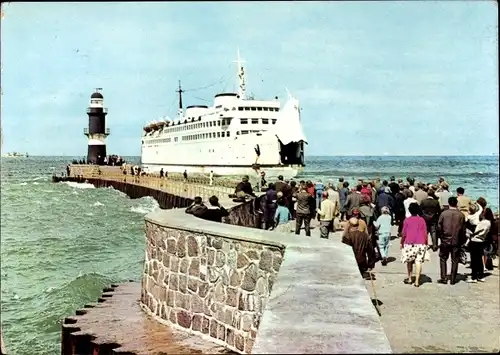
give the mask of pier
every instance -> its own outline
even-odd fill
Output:
[[[402,283],[406,270],[399,260],[399,240],[393,240],[390,251],[391,261],[386,268],[377,263],[374,280],[362,280],[350,247],[341,243],[341,232],[331,234],[329,240],[320,239],[318,228],[313,229],[311,238],[259,229],[259,219],[252,202],[236,203],[227,196],[235,190],[226,182],[209,186],[206,179],[186,181],[180,176],[167,178],[122,176],[113,168],[95,172],[95,167],[86,167],[86,171],[72,170],[75,174],[66,180],[92,183],[97,187],[114,187],[134,198],[147,195],[164,200],[162,208],[145,216],[146,255],[141,283],[118,285],[104,293],[92,310],[79,310],[76,315],[66,319],[63,326],[63,354],[77,354],[78,346],[98,354],[158,354],[172,352],[195,353],[375,353],[494,352],[499,350],[498,293],[499,284],[498,267],[493,270],[486,283],[469,285],[462,281],[454,286],[437,284],[439,262],[438,253],[432,253],[431,260],[423,265],[423,284],[418,290]],[[188,205],[195,194],[207,197],[216,194],[231,214],[222,224],[199,219],[176,208]],[[118,327],[135,329],[132,323],[139,319],[146,325],[137,337],[120,337]],[[113,304],[128,305],[130,316],[114,315]],[[120,320],[115,328],[110,328],[101,314]],[[469,332],[471,325],[481,330],[480,336]],[[468,271],[461,265],[458,273],[463,275]],[[162,338],[163,333],[168,341],[153,341]],[[105,324],[96,328],[87,324]],[[103,306],[117,296],[116,301]],[[454,310],[446,313],[451,304]],[[101,351],[96,344],[104,344]],[[372,304],[377,304],[380,315]]]

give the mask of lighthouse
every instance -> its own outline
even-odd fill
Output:
[[[88,139],[88,144],[87,163],[103,165],[106,155],[106,145],[105,140],[108,135],[109,137],[110,131],[108,127],[107,129],[105,124],[107,111],[103,104],[103,96],[101,93],[102,88],[97,88],[90,98],[90,105],[87,109],[88,119],[88,128],[84,128],[84,134]]]

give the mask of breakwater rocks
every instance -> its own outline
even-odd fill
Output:
[[[104,355],[119,354],[123,355],[156,354],[197,354],[202,353],[231,354],[224,347],[211,343],[161,324],[147,316],[141,309],[139,305],[140,283],[130,282],[123,284],[116,284],[104,289],[102,294],[97,303],[85,305],[83,309],[77,310],[75,316],[65,318],[62,326],[61,343],[61,355]]]
[[[169,229],[146,221],[147,247],[141,301],[147,311],[166,321],[195,333],[208,336],[218,343],[238,352],[250,353],[254,343],[260,321],[283,258],[284,249],[278,247],[191,232]]]

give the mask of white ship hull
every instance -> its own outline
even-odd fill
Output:
[[[304,168],[304,146],[307,142],[300,122],[300,109],[298,101],[289,95],[289,99],[282,108],[277,96],[272,100],[257,100],[245,97],[245,84],[243,67],[239,65],[240,93],[222,93],[215,95],[213,106],[196,105],[187,107],[185,111],[181,111],[178,119],[153,122],[145,126],[141,146],[141,164],[146,172],[157,173],[162,169],[166,172],[181,173],[185,171],[189,174],[208,174],[212,171],[215,176],[256,175],[263,171],[269,176],[283,175],[286,180],[295,177]]]

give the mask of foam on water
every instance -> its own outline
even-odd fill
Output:
[[[93,206],[104,206],[104,204],[98,201],[94,203]]]
[[[143,215],[147,214],[156,210],[160,208],[158,202],[151,197],[148,196],[140,199],[141,202],[136,206],[132,206],[130,209],[131,212],[137,213]]]
[[[91,189],[95,188],[95,186],[91,184],[87,183],[79,183],[68,181],[62,183],[67,184],[67,185],[74,188],[85,189]]]

